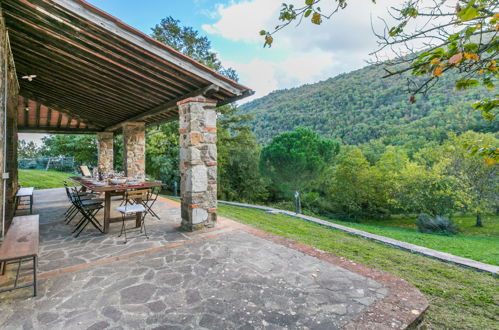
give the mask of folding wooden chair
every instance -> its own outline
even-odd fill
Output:
[[[145,223],[145,217],[147,213],[146,207],[142,204],[142,200],[147,199],[148,191],[146,188],[141,190],[127,191],[125,195],[125,204],[116,208],[122,215],[122,227],[120,233],[118,237],[121,237],[124,233],[125,239],[124,245],[127,243],[127,237],[126,233],[132,229],[126,229],[125,221],[127,216],[132,215],[136,215],[140,212],[140,233],[144,232],[147,239],[149,238],[147,234]]]

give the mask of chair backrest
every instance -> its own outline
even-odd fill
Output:
[[[126,195],[126,199],[127,201],[132,200],[147,200],[149,191],[148,189],[141,189],[139,190],[127,191]]]
[[[80,170],[83,176],[88,176],[88,177],[92,176],[92,175],[87,165],[81,165],[80,168]]]
[[[73,198],[72,198],[69,186],[68,187],[67,181],[64,181],[64,185],[66,192],[67,195],[71,202],[73,202]]]

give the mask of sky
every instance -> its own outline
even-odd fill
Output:
[[[164,1],[152,0],[86,0],[92,4],[145,33],[150,34],[152,27],[165,17],[171,16],[181,21],[182,25],[193,27],[210,40],[213,50],[217,52],[224,66],[234,68],[239,74],[240,82],[255,90],[255,95],[245,101],[264,96],[273,91],[279,89],[294,87],[323,80],[343,72],[348,72],[365,66],[368,54],[376,48],[376,40],[371,29],[371,17],[379,24],[377,17],[385,13],[389,0],[380,0],[374,6],[370,0],[353,0],[343,12],[320,26],[304,23],[297,28],[291,26],[277,35],[272,48],[263,48],[263,38],[258,34],[261,29],[270,30],[277,24],[278,13],[283,0],[168,0]],[[287,2],[303,3],[303,0],[288,0]],[[322,0],[326,4],[333,1]]]
[[[181,21],[181,25],[193,27],[210,40],[213,49],[218,55],[225,67],[231,67],[237,71],[241,83],[255,90],[255,95],[242,101],[246,102],[266,95],[275,90],[295,87],[324,80],[342,73],[351,71],[365,66],[371,52],[376,49],[376,39],[372,31],[372,23],[378,31],[381,27],[379,17],[386,17],[386,7],[402,0],[378,0],[376,6],[369,0],[352,0],[347,8],[330,20],[318,26],[305,22],[299,26],[291,25],[277,34],[271,48],[263,48],[263,38],[258,34],[261,29],[270,30],[278,23],[279,10],[283,0],[100,0],[86,0],[91,4],[105,11],[146,34],[150,34],[152,27],[159,23],[161,19],[170,16]],[[20,135],[24,139],[40,142],[40,135]],[[330,0],[323,0],[322,10],[325,10]],[[289,0],[285,2],[293,2],[303,4],[303,0]]]

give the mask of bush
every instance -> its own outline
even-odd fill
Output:
[[[436,233],[450,235],[458,233],[458,229],[456,225],[447,217],[443,216],[438,216],[432,217],[426,213],[422,213],[417,217],[416,222],[419,231],[425,233]]]

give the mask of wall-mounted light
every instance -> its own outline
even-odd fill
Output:
[[[22,79],[28,80],[29,82],[34,81],[32,80],[38,76],[36,75],[25,75],[27,76],[22,76]]]
[[[26,106],[25,111],[29,111],[30,109],[31,108],[27,107]]]

